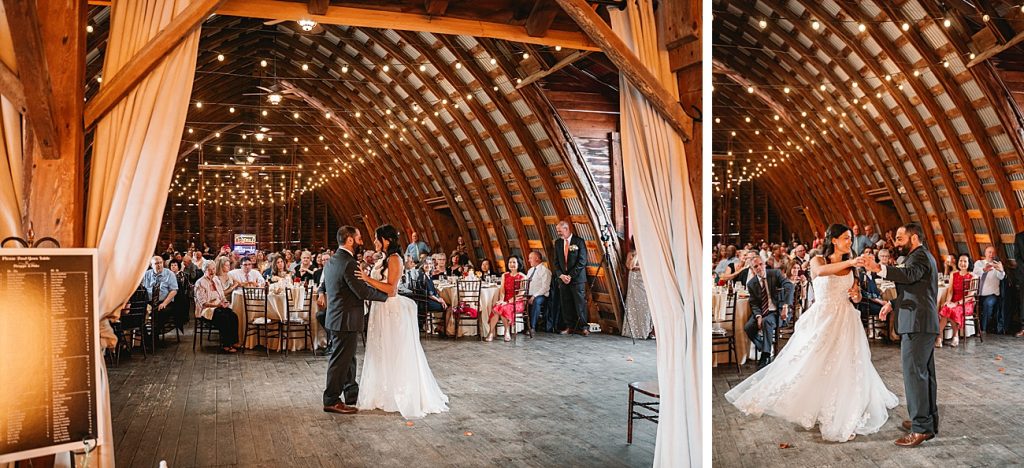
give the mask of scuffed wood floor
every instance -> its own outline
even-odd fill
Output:
[[[892,442],[906,433],[898,426],[907,418],[905,394],[898,346],[871,342],[872,361],[888,388],[900,398],[900,405],[890,411],[890,418],[878,433],[859,437],[842,444],[823,441],[816,429],[808,430],[773,417],[756,418],[744,416],[724,398],[724,394],[744,377],[755,373],[755,365],[747,365],[740,377],[733,367],[716,368],[713,372],[712,424],[713,428],[713,463],[715,467],[790,467],[794,466],[877,467],[991,467],[1024,466],[1024,339],[989,335],[983,344],[973,338],[955,348],[935,349],[940,421],[940,436],[915,448],[896,447]],[[785,442],[790,448],[779,448]]]
[[[635,347],[628,338],[600,335],[586,337],[539,334],[531,340],[522,335],[517,343],[423,339],[423,345],[435,377],[451,400],[449,413],[428,416],[410,426],[396,413],[365,412],[352,416],[323,413],[321,403],[327,359],[304,352],[286,355],[251,351],[235,355],[216,354],[211,347],[193,354],[190,328],[178,345],[171,336],[166,346],[144,360],[139,351],[109,370],[116,458],[119,467],[154,467],[163,459],[173,468],[200,466],[274,467],[395,466],[651,466],[657,426],[647,421],[636,421],[632,446],[626,444],[627,384],[632,381],[656,379],[655,341],[638,341]]]

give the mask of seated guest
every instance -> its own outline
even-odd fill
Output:
[[[427,313],[442,312],[441,324],[446,323],[447,319],[448,304],[439,294],[434,285],[430,277],[435,268],[435,260],[431,257],[427,257],[421,264],[419,271],[421,271],[420,280],[416,283],[422,286],[424,295],[426,300]],[[433,333],[443,333],[444,326],[437,325]]]
[[[943,275],[948,276],[952,273],[958,270],[956,257],[953,255],[946,255],[943,262]]]
[[[172,259],[173,259],[174,251],[173,243],[169,243],[167,247],[161,256],[165,261],[166,262]]]
[[[319,285],[322,281],[324,268],[326,267],[328,260],[329,262],[330,255],[326,253],[321,253],[317,255],[317,263],[318,267],[313,274],[313,278],[314,284]]]
[[[418,233],[414,230],[410,235],[411,242],[408,245],[405,254],[415,260],[419,259],[421,254],[429,254],[431,253],[430,249],[426,243],[418,239]]]
[[[183,256],[181,269],[187,282],[186,284],[178,283],[183,287],[192,285],[202,276],[202,272],[194,262],[193,260],[194,256],[192,252],[190,254]]]
[[[886,249],[880,249],[877,255],[878,259],[878,263],[881,265],[892,266],[896,266],[891,256],[890,250]]]
[[[289,270],[289,271],[293,270],[298,263],[298,258],[294,256],[291,250],[285,249],[281,251],[281,256],[285,262],[285,269]]]
[[[197,251],[193,253],[193,262],[198,270],[199,272],[198,278],[202,276],[202,272],[204,271],[207,264],[213,261],[207,258],[201,253]]]
[[[759,255],[753,251],[746,251],[743,255],[743,264],[737,264],[729,265],[725,274],[720,277],[720,281],[725,282],[732,281],[737,284],[747,285],[746,284],[750,277],[750,268],[752,265],[753,258]]]
[[[857,283],[861,293],[861,300],[857,307],[861,313],[861,318],[862,322],[866,323],[869,316],[878,316],[882,308],[887,303],[881,297],[881,292],[877,284],[878,275],[865,269],[857,269]]]
[[[268,283],[273,284],[283,281],[287,282],[291,282],[291,274],[286,265],[286,261],[285,257],[279,254],[272,255],[271,268],[265,274]]]
[[[231,273],[232,270],[229,257],[227,256],[221,256],[216,259],[215,264],[215,270],[216,274],[215,278],[219,283],[221,290],[225,296],[230,298],[231,293],[241,285],[233,279]]]
[[[959,343],[959,331],[964,325],[964,316],[973,315],[974,307],[974,297],[964,299],[973,276],[969,270],[971,263],[968,255],[963,254],[959,256],[957,264],[958,270],[952,273],[950,284],[945,293],[946,297],[940,299],[941,308],[939,312],[939,335],[936,339],[935,348],[942,348],[943,335],[947,321],[951,323],[953,335],[950,345],[955,348]]]
[[[210,263],[204,271],[204,275],[194,286],[195,308],[197,320],[201,318],[212,322],[219,332],[223,352],[235,353],[239,347],[238,340],[238,316],[231,308],[216,278],[216,266]]]
[[[536,330],[536,324],[541,311],[549,295],[550,291],[552,276],[550,269],[543,262],[542,254],[537,250],[529,252],[528,261],[530,268],[527,274],[527,278],[531,280],[529,286],[528,297],[529,295],[528,304],[530,308],[530,319],[531,329]]]
[[[462,276],[465,271],[465,263],[459,255],[452,255],[446,274],[449,276]]]
[[[363,271],[369,272],[373,267],[375,263],[376,252],[372,250],[365,250],[361,256],[360,269]]]
[[[1005,333],[1005,324],[1002,314],[998,313],[997,308],[1000,296],[1001,283],[1005,277],[1005,272],[1002,264],[995,256],[995,248],[991,245],[985,248],[985,257],[975,263],[973,274],[980,278],[978,296],[980,308],[981,334],[987,333],[991,321],[996,318],[996,333]]]
[[[720,255],[721,259],[715,268],[714,273],[720,277],[724,273],[726,272],[730,264],[738,263],[740,260],[737,256],[737,251],[736,246],[730,245],[725,248],[724,255]]]
[[[253,262],[253,268],[258,272],[262,272],[269,269],[269,263],[265,252],[261,250],[258,250],[255,255]]]
[[[293,278],[297,278],[304,283],[313,279],[315,270],[312,264],[312,254],[308,251],[302,251],[300,254],[300,260],[298,265],[294,269],[294,274]]]
[[[489,333],[485,341],[493,341],[496,331],[496,325],[500,317],[505,330],[504,341],[511,342],[511,334],[515,325],[515,316],[517,311],[526,312],[526,302],[521,298],[516,299],[516,281],[526,277],[520,272],[520,261],[517,256],[511,255],[508,262],[509,271],[502,276],[502,299],[496,303],[490,315],[488,327]]]
[[[484,258],[486,259],[481,260],[479,268],[477,271],[478,275],[481,277],[491,276],[495,274],[494,269],[493,271],[491,260]]]
[[[802,265],[809,262],[810,258],[807,254],[807,250],[805,246],[801,244],[796,245],[792,251],[792,255],[793,259],[798,261],[802,269],[804,269]]]
[[[145,272],[142,282],[142,286],[150,295],[150,302],[155,319],[155,330],[161,330],[165,322],[171,318],[173,310],[168,309],[177,293],[178,285],[175,274],[164,268],[164,259],[158,255],[151,258],[151,268]]]
[[[803,269],[803,265],[798,259],[794,258],[789,262],[784,270],[787,277],[794,286],[794,307],[799,304],[803,310],[808,305],[805,303],[807,296],[807,292],[810,282],[808,279],[808,272]]]
[[[175,276],[181,292],[171,304],[172,314],[176,328],[183,333],[184,327],[188,320],[189,306],[189,294],[190,288],[188,287],[191,283],[187,272],[181,269],[181,261],[171,260],[169,269]]]
[[[777,245],[772,247],[772,253],[765,263],[767,268],[783,270],[788,257],[784,246],[780,245]]]
[[[750,296],[751,315],[744,327],[747,336],[761,353],[761,357],[758,363],[759,368],[771,363],[772,343],[776,328],[780,322],[788,319],[789,308],[792,301],[793,285],[780,270],[765,268],[763,261],[759,256],[754,258],[751,269],[753,274],[747,285]]]
[[[241,286],[248,287],[263,287],[266,283],[265,278],[259,273],[253,269],[254,260],[250,257],[246,257],[241,260],[239,268],[231,271],[230,275],[231,279]]]

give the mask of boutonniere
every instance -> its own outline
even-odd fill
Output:
[[[578,246],[576,245],[570,245],[569,250],[574,252],[579,250]]]

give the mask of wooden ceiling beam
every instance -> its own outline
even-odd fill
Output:
[[[516,85],[516,89],[520,89],[556,72],[590,54],[588,51],[575,51],[562,59],[548,69],[539,71],[530,75],[523,79],[520,83]]]
[[[601,50],[594,42],[578,31],[549,30],[544,37],[532,37],[520,26],[501,23],[456,18],[338,6],[329,6],[325,15],[310,15],[303,4],[282,0],[228,0],[215,12],[221,15],[236,16],[274,20],[295,20],[307,18],[325,24],[436,33],[441,34],[477,36],[550,46],[560,46],[573,49],[596,51]]]
[[[528,35],[535,37],[543,37],[549,30],[560,10],[554,0],[535,0],[534,5],[526,21],[525,27]]]
[[[664,86],[647,67],[626,45],[585,0],[556,0],[561,7],[594,42],[598,43],[605,54],[648,101],[652,106],[680,136],[685,141],[689,141],[693,135],[693,120],[683,109],[675,97]]]
[[[23,91],[24,106],[27,110],[26,119],[38,149],[44,159],[52,160],[61,158],[58,149],[58,133],[55,123],[53,109],[53,93],[50,72],[44,53],[44,40],[36,1],[3,0],[4,7],[11,35],[11,40],[18,66],[19,76]]]
[[[424,7],[428,15],[436,16],[440,16],[444,15],[447,9],[449,1],[447,0],[424,0]]]
[[[160,64],[167,55],[178,46],[184,38],[203,23],[226,0],[196,0],[179,13],[155,36],[145,45],[135,53],[131,60],[104,83],[96,97],[89,102],[85,111],[85,128],[88,129],[111,110]]]
[[[325,15],[327,11],[330,4],[330,0],[308,0],[307,6],[307,10],[310,15]]]
[[[12,103],[20,114],[25,114],[28,112],[23,86],[18,76],[7,65],[0,61],[0,93]]]

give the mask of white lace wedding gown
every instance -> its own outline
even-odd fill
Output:
[[[368,319],[366,349],[359,385],[359,394],[356,406],[361,410],[381,409],[387,412],[400,412],[405,419],[423,418],[426,414],[448,411],[448,398],[440,389],[430,369],[419,339],[416,304],[412,299],[397,295],[384,302],[372,302]],[[371,277],[381,281],[386,281],[382,274],[384,258],[371,269]]]
[[[858,310],[849,302],[847,290],[853,285],[853,274],[841,276],[819,276],[812,281],[817,301],[801,314],[795,325],[794,334],[773,362],[726,393],[725,397],[745,414],[757,416],[765,414],[781,418],[809,429],[819,423],[822,439],[844,443],[855,434],[870,434],[878,431],[888,418],[888,410],[898,405],[898,398],[887,389],[873,365],[868,344]]]

